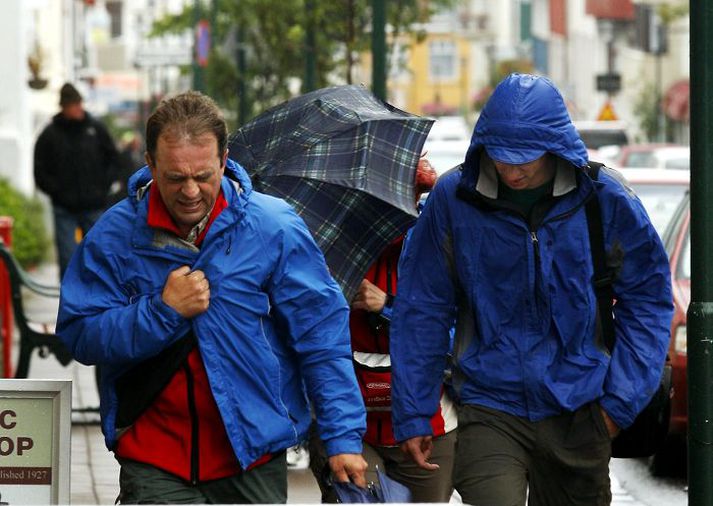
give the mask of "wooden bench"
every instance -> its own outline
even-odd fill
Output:
[[[9,280],[9,287],[15,325],[19,332],[19,353],[14,378],[27,378],[31,357],[35,349],[39,349],[39,357],[46,358],[52,353],[64,367],[72,361],[72,356],[55,333],[55,322],[49,323],[32,321],[28,316],[23,298],[23,287],[33,293],[46,298],[59,298],[59,287],[55,285],[47,285],[37,282],[21,267],[16,259],[0,239],[0,264],[5,267]]]

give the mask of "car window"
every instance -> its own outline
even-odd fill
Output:
[[[668,169],[685,170],[690,170],[690,158],[686,157],[682,157],[680,158],[675,158],[669,159],[665,161],[664,167]]]
[[[632,188],[639,198],[644,206],[659,236],[663,236],[664,231],[689,187],[685,184],[631,184]]]
[[[648,151],[636,151],[628,154],[624,162],[625,167],[641,168],[654,167],[656,166],[656,160],[652,152]]]
[[[690,280],[691,276],[691,265],[690,242],[690,226],[687,230],[684,242],[682,246],[681,252],[679,257],[678,278],[681,279],[686,279]]]
[[[608,145],[624,145],[628,143],[627,133],[622,130],[615,130],[617,129],[607,130],[603,129],[599,130],[585,130],[583,129],[578,131],[581,138],[585,145],[588,149],[598,149],[603,146]]]

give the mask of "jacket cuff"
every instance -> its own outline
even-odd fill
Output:
[[[328,457],[340,454],[361,454],[363,449],[362,444],[362,437],[357,433],[355,434],[344,435],[339,437],[324,441],[325,449]]]
[[[176,327],[185,320],[178,312],[164,302],[160,293],[157,293],[149,298],[149,303],[151,310],[157,314],[166,327]]]
[[[380,316],[386,320],[391,321],[393,312],[393,307],[387,303],[382,309],[380,313],[379,312]]]
[[[620,429],[625,429],[632,425],[638,413],[633,413],[628,409],[629,405],[618,398],[610,395],[604,395],[599,401],[599,403],[609,416]]]
[[[415,437],[433,435],[433,431],[430,418],[414,418],[404,423],[399,423],[394,425],[394,434],[397,441],[401,442]]]

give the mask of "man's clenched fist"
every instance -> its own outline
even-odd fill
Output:
[[[209,283],[203,272],[199,270],[191,271],[188,266],[182,266],[170,273],[166,281],[162,294],[162,300],[185,318],[190,318],[202,313],[208,309],[210,300],[210,290]]]

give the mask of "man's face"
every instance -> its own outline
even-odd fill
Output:
[[[207,214],[212,210],[218,195],[227,157],[227,150],[219,157],[216,137],[211,132],[192,138],[165,133],[159,136],[156,147],[155,161],[146,156],[153,178],[168,211],[184,237]]]
[[[510,188],[515,190],[532,189],[543,185],[553,177],[555,172],[555,165],[547,154],[531,162],[517,165],[494,161],[497,172],[501,181]]]
[[[80,121],[84,119],[85,113],[83,107],[82,102],[76,102],[72,103],[66,104],[62,107],[62,113],[64,117],[70,120],[75,120]]]

